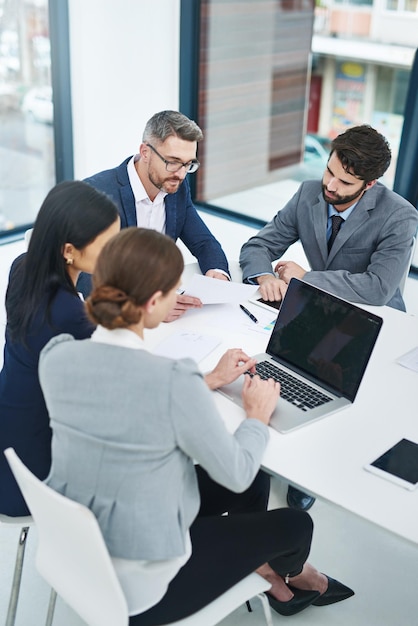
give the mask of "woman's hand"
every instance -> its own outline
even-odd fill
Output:
[[[267,425],[275,408],[280,395],[280,384],[272,379],[263,380],[257,375],[252,377],[245,376],[244,384],[242,394],[244,410],[249,418],[254,418],[260,420]]]
[[[212,372],[205,375],[205,380],[209,388],[213,390],[230,383],[236,380],[240,375],[245,373],[246,371],[255,372],[255,368],[256,360],[251,358],[241,349],[229,349],[222,357]]]
[[[173,309],[169,312],[167,316],[164,320],[164,322],[171,322],[176,320],[184,314],[188,310],[192,308],[202,308],[203,305],[199,298],[197,298],[190,296],[179,294],[177,297],[176,303]]]

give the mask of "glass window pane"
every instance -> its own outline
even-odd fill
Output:
[[[201,42],[199,74],[199,105],[198,118],[206,138],[199,147],[199,158],[204,166],[198,171],[197,200],[219,204],[228,195],[269,183],[275,183],[285,176],[288,168],[300,163],[303,156],[303,143],[313,17],[313,6],[310,0],[283,0],[279,2],[252,0],[231,1],[219,0],[203,0],[201,4]],[[274,207],[251,203],[247,208],[241,203],[240,210],[268,220],[274,211]]]
[[[405,10],[417,13],[418,11],[418,0],[405,0]]]
[[[48,12],[48,0],[0,0],[0,178],[2,182],[0,190],[0,233],[29,224],[33,221],[44,197],[55,182],[52,91]]]

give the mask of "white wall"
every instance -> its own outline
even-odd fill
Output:
[[[137,152],[145,123],[155,112],[165,109],[179,109],[179,34],[180,0],[69,0],[71,78],[74,146],[74,177],[80,179],[106,168],[117,166],[126,156]],[[4,297],[10,264],[24,249],[24,241],[13,244],[0,245],[0,368],[2,363],[2,350],[5,320]]]
[[[137,151],[145,123],[155,112],[165,109],[179,109],[179,32],[180,0],[69,0],[70,48],[74,149],[74,177],[80,179],[107,168],[116,166],[127,156]]]

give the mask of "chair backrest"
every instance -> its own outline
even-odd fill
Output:
[[[403,296],[404,292],[407,278],[409,274],[411,264],[413,260],[415,250],[416,242],[416,237],[413,238],[412,248],[411,248],[409,260],[403,276],[400,282],[399,287],[401,293]]]
[[[33,230],[33,228],[26,230],[24,234],[24,240],[26,248],[27,249],[29,245],[30,240]]]
[[[8,461],[34,519],[38,534],[38,544],[36,558],[36,564],[39,572],[73,610],[90,626],[127,626],[129,620],[126,601],[118,580],[96,519],[89,509],[57,493],[33,475],[18,457],[12,447],[4,451]]]

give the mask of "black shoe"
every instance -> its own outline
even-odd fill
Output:
[[[268,593],[266,593],[270,606],[277,612],[282,615],[287,616],[293,615],[300,612],[312,604],[319,595],[319,591],[308,591],[296,589],[292,589],[294,596],[291,600],[283,602],[279,601]]]
[[[315,501],[315,498],[289,485],[287,493],[287,502],[289,507],[306,511],[310,509],[313,505]]]
[[[338,581],[332,578],[327,576],[328,582],[328,588],[319,598],[312,602],[313,605],[318,606],[323,606],[339,602],[344,600],[354,595],[354,591]]]

